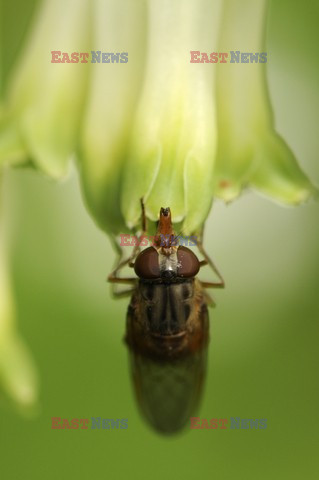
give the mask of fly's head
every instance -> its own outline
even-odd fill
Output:
[[[183,246],[179,246],[177,242],[177,238],[174,233],[172,225],[170,208],[161,208],[157,232],[154,242],[154,246],[148,248],[142,251],[136,259],[134,268],[136,274],[141,280],[148,281],[152,281],[156,280],[160,282],[173,282],[181,279],[194,278],[197,274],[200,268],[200,264],[195,254],[189,249]]]

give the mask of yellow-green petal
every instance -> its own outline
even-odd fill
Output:
[[[128,226],[132,227],[138,223],[140,215],[140,198],[144,199],[147,216],[152,220],[157,220],[160,207],[170,206],[175,222],[184,222],[182,228],[185,233],[192,233],[198,230],[207,216],[212,200],[212,179],[216,147],[215,109],[213,93],[213,71],[211,65],[190,63],[190,51],[197,49],[209,51],[216,40],[218,17],[218,9],[215,2],[178,0],[173,2],[166,0],[148,1],[149,12],[148,23],[148,48],[146,64],[145,79],[133,127],[129,156],[123,183],[122,208]]]
[[[75,52],[88,51],[90,28],[90,0],[77,1],[73,0],[45,0],[37,16],[24,50],[9,82],[8,101],[4,106],[6,123],[0,131],[0,163],[7,163],[12,159],[21,158],[22,148],[25,160],[31,160],[34,165],[50,176],[58,178],[66,173],[69,160],[75,148],[85,95],[89,65],[80,63],[51,63],[51,51]]]
[[[0,389],[6,393],[19,407],[26,408],[33,407],[37,403],[38,397],[38,380],[36,367],[29,350],[24,341],[17,331],[14,298],[9,277],[9,268],[8,264],[9,260],[7,244],[5,236],[7,223],[3,221],[3,217],[1,214],[0,223]]]
[[[128,63],[93,64],[91,70],[91,78],[86,109],[80,143],[80,167],[81,177],[85,198],[89,208],[100,227],[106,231],[116,233],[127,229],[122,215],[120,205],[120,197],[122,189],[122,178],[125,168],[127,158],[130,154],[128,150],[128,143],[132,122],[140,87],[143,81],[143,69],[145,42],[145,7],[144,2],[133,2],[129,0],[104,2],[100,0],[94,3],[93,18],[94,28],[91,49],[98,50],[104,46],[108,52],[128,52]]]

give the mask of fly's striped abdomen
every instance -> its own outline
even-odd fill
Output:
[[[205,377],[208,339],[208,310],[198,282],[191,280],[170,285],[140,283],[132,298],[127,317],[127,329],[126,340],[129,347],[133,382],[137,400],[142,413],[147,420],[156,430],[167,434],[176,432],[183,428],[196,412],[200,400],[203,382]],[[147,313],[149,306],[151,310]]]

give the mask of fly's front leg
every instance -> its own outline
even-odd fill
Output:
[[[131,296],[134,290],[138,280],[136,277],[119,277],[118,274],[119,271],[126,266],[133,268],[135,260],[138,254],[140,249],[139,244],[138,246],[139,240],[136,246],[135,245],[131,255],[127,259],[120,261],[116,268],[108,275],[107,281],[112,284],[112,295],[117,298],[122,298],[127,296]],[[125,290],[117,290],[115,285],[122,285],[124,284],[133,286],[131,289]]]
[[[133,269],[135,260],[140,251],[140,245],[142,241],[146,234],[146,222],[145,211],[143,201],[141,198],[142,220],[142,232],[140,236],[139,236],[130,256],[128,258],[121,261],[123,255],[123,251],[118,243],[114,242],[116,248],[119,253],[119,262],[114,270],[108,275],[107,281],[113,284],[128,284],[133,286],[133,288],[129,290],[121,291],[116,291],[113,287],[112,291],[113,295],[117,297],[121,297],[126,296],[132,293],[137,282],[137,278],[131,277],[119,277],[118,274],[120,270],[127,266]]]
[[[133,277],[118,277],[118,272],[132,261],[131,256],[125,260],[121,261],[117,266],[108,276],[107,281],[112,284],[111,292],[114,297],[118,298],[122,298],[131,295],[134,290],[136,283],[137,279]],[[124,284],[133,286],[131,289],[125,290],[117,290],[115,285],[120,285]]]
[[[203,231],[197,241],[197,246],[199,251],[205,259],[200,262],[200,266],[202,266],[209,265],[219,279],[219,281],[217,282],[201,282],[202,286],[206,288],[223,288],[225,287],[225,283],[223,278],[221,274],[210,257],[208,255],[205,250],[203,246],[202,241]]]
[[[107,279],[109,282],[114,283],[126,283],[121,280],[125,280],[124,278],[118,277],[118,272],[126,266],[128,266],[131,268],[135,267],[134,266],[134,262],[139,252],[140,248],[138,244],[139,243],[139,239],[138,242],[134,247],[134,248],[131,254],[127,259],[120,261],[119,262],[116,267],[109,275]],[[122,252],[120,257],[121,258],[122,256]]]
[[[122,298],[131,295],[135,288],[136,282],[137,284],[137,279],[133,277],[118,277],[118,272],[123,268],[128,265],[129,266],[134,265],[134,260],[137,255],[137,251],[133,251],[131,256],[124,260],[120,262],[114,270],[108,275],[107,281],[112,284],[112,295],[117,298]],[[133,286],[131,289],[125,290],[116,290],[116,285],[120,285],[124,284]],[[134,257],[133,255],[134,252]]]

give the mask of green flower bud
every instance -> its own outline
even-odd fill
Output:
[[[113,1],[107,2],[94,2],[93,19],[94,27],[92,35],[92,51],[99,51],[104,45],[108,52],[129,52],[128,63],[115,63],[93,64],[91,70],[90,84],[87,92],[87,106],[85,111],[80,139],[79,165],[83,189],[88,206],[100,227],[108,232],[124,232],[127,228],[121,208],[121,193],[123,189],[123,177],[126,166],[126,161],[129,154],[128,145],[132,127],[132,123],[140,87],[143,82],[146,26],[145,18],[146,14],[145,3],[129,0]]]
[[[71,63],[59,64],[51,63],[51,51],[87,51],[89,43],[90,13],[89,0],[78,2],[74,0],[45,0],[30,34],[26,47],[21,53],[20,59],[10,81],[0,125],[0,163],[20,163],[31,161],[35,167],[54,178],[58,178],[66,173],[68,162],[75,150],[78,139],[78,130],[85,98],[88,70],[88,65]]]
[[[170,206],[175,222],[182,222],[182,229],[185,234],[195,233],[201,227],[210,209],[212,198],[212,188],[217,139],[215,107],[213,87],[213,68],[207,65],[190,63],[190,52],[195,47],[207,52],[216,41],[217,26],[215,2],[200,1],[176,2],[157,0],[149,3],[148,34],[148,53],[146,63],[145,79],[132,129],[132,138],[124,178],[122,200],[122,208],[127,224],[131,227],[136,225],[140,217],[139,199],[143,197],[147,216],[152,220],[157,220],[160,206]]]
[[[0,388],[4,390],[9,397],[21,408],[30,408],[36,405],[38,397],[38,384],[37,371],[28,348],[17,331],[15,319],[15,313],[14,300],[10,284],[8,266],[8,252],[5,244],[4,233],[5,232],[3,219],[0,218]]]
[[[246,186],[250,186],[276,200],[289,204],[299,204],[315,193],[315,189],[300,168],[290,149],[275,131],[273,115],[267,90],[266,75],[266,63],[229,63],[219,64],[217,72],[217,111],[219,138],[219,143],[216,166],[214,194],[227,202],[236,198]],[[258,52],[266,54],[265,45],[266,14],[267,0],[224,0],[224,4],[219,45],[219,51],[234,51],[233,58],[236,52]]]

